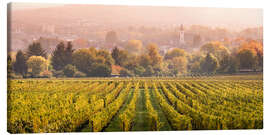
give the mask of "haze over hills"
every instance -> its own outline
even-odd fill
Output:
[[[30,9],[25,7],[20,10],[15,10],[17,6],[14,6],[12,13],[14,19],[27,23],[65,23],[72,22],[76,20],[81,19],[88,20],[94,23],[112,25],[161,25],[183,24],[190,25],[192,24],[223,27],[231,29],[239,28],[262,26],[262,9],[247,9],[217,8],[177,7],[166,7],[144,6],[116,6],[94,5],[48,5],[48,7],[44,6],[41,8]],[[22,10],[23,9],[28,9],[26,10]]]
[[[62,40],[67,41],[74,41],[74,45],[79,48],[93,46],[104,47],[108,47],[105,42],[105,37],[107,32],[112,30],[116,31],[119,39],[123,43],[128,40],[136,39],[140,40],[144,43],[150,42],[154,42],[161,46],[175,46],[178,39],[179,25],[184,23],[185,33],[185,38],[187,46],[193,43],[193,39],[196,35],[200,35],[204,42],[214,40],[233,39],[239,37],[251,38],[256,39],[261,39],[263,22],[262,9],[209,8],[195,7],[169,7],[147,6],[127,6],[105,5],[75,5],[53,4],[19,3],[11,3],[9,12],[11,37],[11,50],[25,49],[34,40],[40,39],[47,49],[53,50],[58,42]]]

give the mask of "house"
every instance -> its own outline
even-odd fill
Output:
[[[120,77],[120,72],[123,68],[117,65],[112,65],[112,68],[111,77]]]

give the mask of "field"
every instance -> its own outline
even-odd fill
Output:
[[[135,78],[104,78],[70,79],[35,79],[9,80],[8,87],[8,132],[12,133],[39,132],[92,132],[125,131],[158,131],[181,130],[208,130],[231,129],[263,129],[263,84],[262,75],[240,75],[238,76],[221,76],[202,78]]]

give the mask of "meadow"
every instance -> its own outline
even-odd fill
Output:
[[[263,129],[263,75],[233,75],[231,76],[192,77],[174,78],[91,78],[69,79],[14,79],[8,80],[8,122],[8,132],[13,133],[64,132],[101,132],[124,131],[159,131],[182,130],[210,130],[233,129]]]

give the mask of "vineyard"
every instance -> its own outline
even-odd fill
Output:
[[[8,132],[13,133],[60,132],[98,132],[121,131],[158,131],[181,130],[208,130],[231,129],[263,129],[263,79],[245,79],[229,77],[224,79],[213,78],[209,79],[200,79],[154,78],[110,78],[74,79],[39,79],[9,80],[8,85]]]

